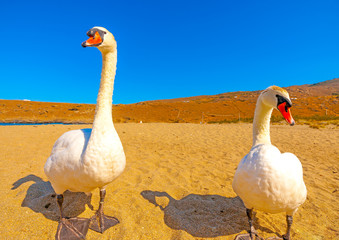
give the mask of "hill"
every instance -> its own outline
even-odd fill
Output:
[[[233,92],[211,95],[199,96],[164,100],[148,101],[132,104],[119,104],[113,106],[113,110],[114,122],[172,122],[209,123],[224,122],[249,121],[253,118],[256,100],[261,91],[244,91],[240,92]],[[27,123],[32,122],[43,122],[48,123],[52,122],[73,123],[91,123],[95,112],[95,104],[79,104],[59,103],[39,102],[16,100],[0,100],[0,122],[4,123],[15,122]],[[313,84],[286,87],[289,93],[293,103],[292,113],[295,118],[337,119],[339,115],[339,78],[334,79]],[[281,120],[279,113],[276,110],[273,115],[273,120]]]

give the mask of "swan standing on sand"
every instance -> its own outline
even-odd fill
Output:
[[[44,167],[45,173],[50,181],[56,193],[61,216],[56,236],[56,239],[84,239],[89,228],[101,233],[120,222],[115,218],[104,215],[103,210],[103,205],[106,193],[105,186],[110,183],[123,172],[126,163],[125,156],[121,142],[113,124],[112,117],[112,104],[113,86],[116,69],[117,57],[117,46],[113,35],[104,28],[100,27],[94,27],[87,32],[89,39],[81,44],[84,47],[95,46],[102,52],[103,62],[100,86],[98,95],[95,115],[92,129],[73,130],[65,133],[57,140],[53,147],[51,154]],[[67,190],[88,193],[97,188],[100,188],[100,198],[99,209],[91,219],[77,218],[66,219],[62,212],[63,192]]]
[[[291,115],[290,110],[292,103],[286,90],[276,86],[271,86],[262,92],[257,100],[253,126],[253,144],[249,153],[241,160],[236,171],[233,182],[233,189],[243,201],[246,207],[250,228],[249,234],[240,234],[234,239],[241,240],[256,239],[257,234],[252,223],[253,209],[271,213],[286,212],[287,228],[287,232],[282,238],[286,240],[291,240],[290,231],[293,219],[293,215],[301,204],[305,201],[307,193],[306,187],[303,180],[303,172],[301,163],[295,155],[291,153],[281,153],[276,147],[271,144],[270,137],[270,120],[273,109],[276,108],[280,111],[285,119],[290,125],[294,125],[294,121]],[[281,239],[279,238],[269,238],[272,239]]]

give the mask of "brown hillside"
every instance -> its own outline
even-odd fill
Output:
[[[194,123],[205,122],[224,122],[241,120],[246,121],[252,119],[254,112],[256,100],[261,91],[246,91],[244,92],[232,92],[215,95],[201,96],[164,100],[149,101],[125,105],[121,104],[113,106],[113,114],[115,122],[188,122]],[[95,108],[95,104],[80,104],[58,103],[36,102],[16,100],[0,100],[0,122],[6,123],[11,122],[52,122],[75,123],[91,123],[93,119]],[[317,116],[335,117],[339,117],[339,78],[314,84],[286,87],[293,102],[292,114],[297,118],[305,118]],[[275,110],[274,116],[280,116]]]

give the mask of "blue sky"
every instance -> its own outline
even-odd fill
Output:
[[[339,4],[338,0],[308,1],[253,1],[248,0],[192,1],[177,0],[165,1],[89,1],[40,1],[2,1],[0,19],[2,26],[0,69],[1,75],[0,99],[28,99],[36,101],[86,103],[95,103],[99,86],[101,67],[101,56],[99,50],[92,48],[82,48],[81,43],[87,39],[86,33],[92,26],[104,26],[113,33],[118,43],[118,65],[113,100],[115,104],[121,103],[125,104],[151,100],[215,94],[233,91],[263,89],[271,85],[286,86],[313,83],[339,77]]]

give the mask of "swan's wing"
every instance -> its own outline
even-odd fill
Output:
[[[56,192],[58,192],[58,184],[60,189],[62,185],[68,181],[70,177],[75,175],[81,164],[81,157],[86,147],[91,133],[91,129],[83,129],[79,130],[75,130],[69,131],[65,133],[56,141],[54,145],[50,156],[47,160],[44,169],[46,175],[51,182]],[[62,192],[67,189],[63,189]]]
[[[80,130],[75,130],[69,131],[60,136],[55,143],[51,152],[51,156],[55,156],[61,153],[66,153],[70,155],[70,159],[72,155],[75,157],[84,150],[84,148],[88,141],[91,133],[91,129],[82,129]]]
[[[266,168],[268,171],[266,164],[267,158],[280,159],[281,154],[278,148],[272,145],[261,144],[254,147],[252,147],[250,151],[240,162],[235,173],[232,185],[233,189],[240,197],[246,195],[250,193],[253,185],[260,185],[261,179],[265,174]]]
[[[301,205],[306,199],[307,194],[307,190],[305,184],[303,180],[303,170],[302,165],[300,161],[294,154],[287,152],[282,154],[282,162],[285,167],[286,165],[286,175],[288,175],[289,176],[290,184],[295,190],[294,195],[294,199],[298,199],[297,204],[297,205]]]

